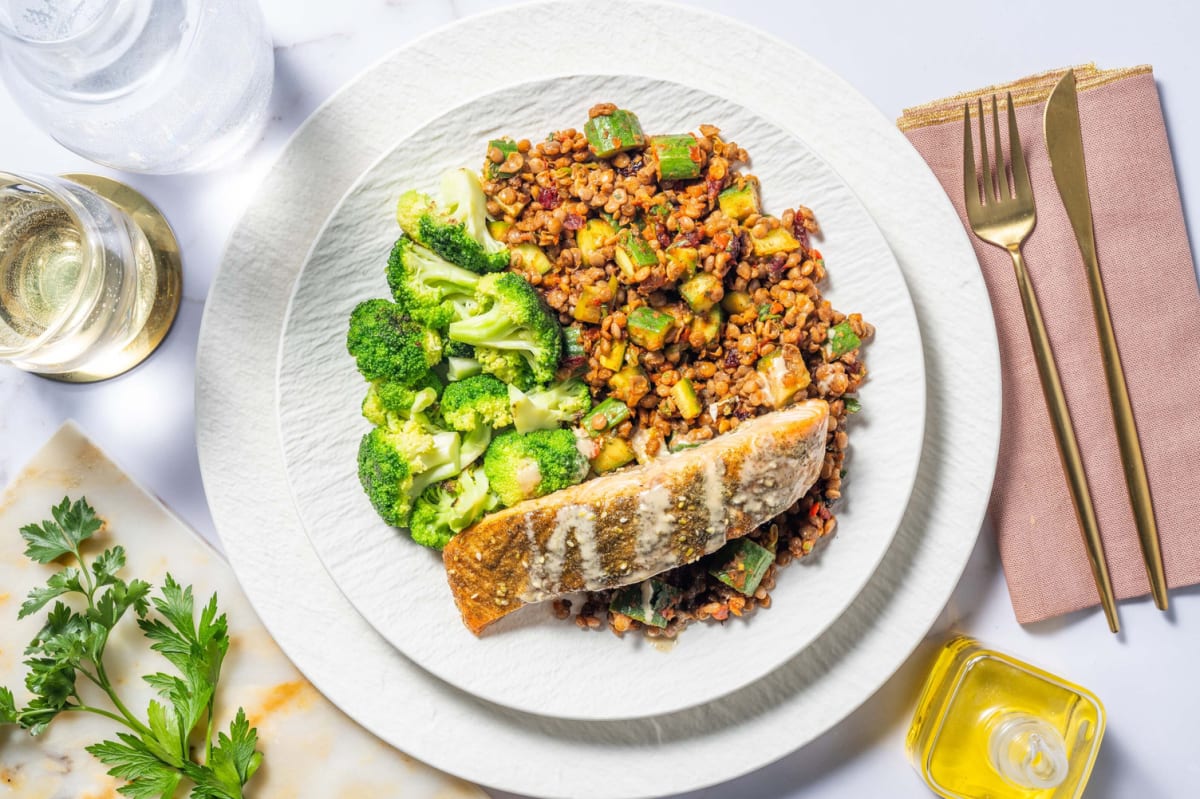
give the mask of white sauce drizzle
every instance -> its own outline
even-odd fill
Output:
[[[641,597],[641,607],[644,623],[650,623],[654,615],[654,611],[652,599],[653,595],[653,587],[650,580],[648,579],[642,582],[640,587]]]
[[[708,522],[706,552],[712,552],[724,544],[726,533],[726,510],[723,497],[723,479],[724,463],[716,457],[705,459],[705,469],[703,477],[705,502]]]
[[[655,558],[661,554],[666,536],[669,536],[673,524],[666,519],[670,505],[670,493],[666,486],[660,484],[650,488],[639,495],[638,522],[638,531],[635,543],[635,560],[644,569],[651,569],[656,565]]]

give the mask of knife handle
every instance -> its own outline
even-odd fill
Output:
[[[1037,300],[1019,246],[1006,247],[1012,258],[1021,299],[1043,393],[1050,417],[1055,440],[1067,480],[1070,497],[1083,538],[1093,576],[1110,630],[1115,633],[1119,631],[1115,596],[1107,566],[1100,532],[1072,422],[1050,343]]]
[[[1161,611],[1168,608],[1167,586],[1159,538],[1150,490],[1137,431],[1096,253],[1084,251],[1084,258],[1105,375],[1126,485],[1154,603]]]

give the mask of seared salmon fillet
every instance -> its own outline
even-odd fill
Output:
[[[582,483],[490,514],[452,538],[442,553],[451,589],[465,624],[477,636],[487,625],[527,604],[545,601],[571,592],[602,590],[631,584],[698,559],[783,512],[805,494],[818,477],[824,459],[829,408],[824,400],[810,400],[746,421],[732,431],[687,450]]]

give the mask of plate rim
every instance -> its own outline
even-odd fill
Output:
[[[948,500],[947,486],[936,481],[915,495],[909,510],[929,525],[917,536],[905,538],[898,568],[939,597],[919,607],[919,617],[896,616],[890,604],[877,611],[907,630],[904,644],[887,649],[887,664],[878,670],[876,623],[838,654],[844,670],[839,673],[861,678],[856,695],[829,709],[837,715],[822,731],[860,706],[909,658],[936,619],[962,574],[985,515],[999,447],[1000,392],[998,343],[990,306],[970,243],[950,204],[925,163],[884,116],[844,80],[790,44],[740,22],[710,12],[651,2],[614,4],[640,23],[665,14],[674,27],[663,29],[680,40],[682,51],[690,44],[683,36],[692,25],[715,25],[761,43],[760,57],[776,66],[793,70],[798,62],[820,82],[837,90],[854,112],[870,119],[874,144],[898,157],[909,185],[898,187],[887,184],[895,175],[883,176],[880,193],[895,200],[922,183],[929,196],[936,228],[941,228],[954,257],[944,264],[960,271],[951,277],[958,289],[975,293],[974,322],[982,339],[970,354],[986,372],[992,392],[979,398],[979,418],[966,420],[952,403],[943,415],[927,429],[922,461],[937,459],[940,468],[959,465],[966,449],[977,472],[968,479],[958,470],[949,470],[955,489],[967,491],[976,500],[963,510],[961,493]],[[237,483],[245,464],[237,457],[248,452],[268,467],[279,459],[267,432],[220,412],[237,406],[252,415],[264,392],[251,365],[228,362],[229,346],[263,331],[256,328],[265,309],[275,313],[273,292],[290,284],[286,276],[262,270],[247,299],[232,275],[244,266],[240,260],[264,255],[255,242],[275,254],[279,224],[304,222],[309,213],[300,206],[286,216],[252,203],[228,241],[203,319],[197,353],[197,443],[202,474],[213,516],[249,597],[282,646],[315,684],[344,709],[355,703],[330,679],[336,671],[332,663],[303,659],[312,624],[331,621],[325,602],[337,603],[341,595],[330,585],[321,602],[304,604],[303,630],[286,626],[297,608],[272,596],[267,586],[248,583],[261,542],[237,540],[227,534],[241,524],[261,523],[276,543],[290,543],[285,523],[290,501],[269,506]],[[327,101],[296,132],[259,188],[258,197],[289,190],[288,174],[300,166],[311,168],[304,181],[326,177],[344,161],[353,161],[353,152],[338,153],[337,163],[306,163],[298,156],[298,145],[322,139],[365,145],[354,131],[338,127],[348,109],[368,106],[376,99],[363,93],[401,86],[419,90],[392,61],[398,53],[414,50],[422,57],[434,59],[431,44],[485,29],[510,7],[455,23],[417,39],[375,63]],[[384,729],[387,718],[379,706],[354,707],[360,723],[411,754],[464,777],[501,788],[546,796],[599,795],[565,787],[561,773],[531,785],[525,776],[482,770],[479,762],[449,763],[437,740],[414,739],[401,744]],[[698,788],[729,780],[780,759],[816,736],[798,740],[789,725],[780,728],[789,741],[717,775],[697,769],[674,782],[651,787],[645,778],[629,778],[636,768],[612,774],[605,787],[607,796],[638,797]],[[451,703],[467,704],[473,713],[504,717],[491,707],[459,695],[431,678],[407,695],[414,713],[443,711]],[[266,567],[305,572],[305,576],[319,581],[324,572],[314,553],[294,550],[271,554]],[[907,230],[883,204],[884,196],[869,198],[859,193],[870,211],[877,207],[889,215],[884,234],[896,251],[896,239],[887,233],[894,228],[911,238],[927,227],[919,224]],[[918,310],[938,295],[911,277],[921,271],[897,254]],[[931,540],[952,546],[950,561],[930,572]],[[364,621],[357,628],[364,635],[340,642],[383,653]],[[392,669],[416,680],[425,673],[399,658]],[[564,17],[566,9],[581,2],[556,2],[551,19]],[[926,368],[933,373],[941,364],[926,349]],[[661,63],[654,68],[669,78],[679,67]],[[240,448],[233,458],[222,451],[231,441]],[[278,481],[269,471],[262,474],[261,482]],[[702,747],[704,739],[687,742],[694,750]],[[660,47],[664,34],[660,30],[653,44]],[[220,322],[213,309],[223,309]],[[287,261],[275,264],[286,271]]]
[[[436,678],[485,701],[525,713],[576,721],[608,721],[644,718],[685,710],[729,696],[793,659],[799,652],[819,639],[855,601],[879,569],[903,522],[917,480],[925,435],[928,394],[922,334],[913,301],[902,269],[888,241],[857,192],[827,160],[802,137],[765,114],[703,88],[675,80],[616,72],[541,77],[503,86],[471,98],[427,120],[382,150],[342,193],[318,229],[298,269],[285,308],[275,362],[274,420],[283,452],[284,472],[294,509],[309,543],[325,570],[355,611],[401,654]],[[296,487],[293,464],[289,461],[286,427],[282,412],[284,388],[282,376],[288,332],[292,319],[301,282],[321,243],[349,198],[363,187],[405,141],[451,114],[461,112],[466,106],[498,92],[519,90],[530,85],[571,78],[636,79],[663,82],[704,93],[772,126],[800,146],[837,180],[838,190],[846,193],[886,252],[887,263],[898,278],[903,295],[901,315],[911,324],[916,350],[915,362],[922,385],[916,395],[917,422],[905,434],[911,436],[911,449],[906,448],[904,473],[898,477],[906,488],[898,494],[894,508],[883,515],[890,520],[883,538],[864,565],[854,568],[855,581],[835,610],[811,632],[800,646],[741,677],[741,681],[698,698],[657,705],[647,712],[618,705],[618,712],[586,714],[571,712],[554,700],[546,699],[547,706],[539,708],[513,701],[493,690],[439,672],[425,659],[407,650],[395,637],[374,623],[370,610],[359,606],[366,597],[355,598],[339,578],[338,565],[330,563],[324,547],[315,540]]]

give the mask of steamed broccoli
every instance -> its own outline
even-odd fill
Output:
[[[502,271],[508,268],[510,261],[509,252],[505,245],[493,239],[487,229],[486,199],[477,176],[470,169],[456,169],[445,172],[441,180],[441,206],[425,194],[411,189],[400,196],[397,207],[397,221],[407,235],[452,263],[479,274]]]
[[[444,353],[447,358],[453,357],[464,359],[474,359],[475,355],[475,349],[471,345],[456,341],[446,340],[444,347]]]
[[[484,454],[491,440],[493,429],[485,424],[473,430],[462,435],[459,460],[461,466],[465,468]]]
[[[518,352],[514,350],[502,350],[485,346],[477,346],[474,363],[478,364],[481,370],[497,377],[508,384],[517,386],[522,389],[530,389],[535,383],[533,373],[527,360]]]
[[[472,315],[477,309],[475,290],[479,275],[449,263],[433,252],[417,244],[410,237],[402,236],[395,244],[389,257],[386,274],[394,299],[413,319],[430,328],[444,330],[451,321]]]
[[[514,425],[517,431],[522,433],[542,429],[555,429],[565,422],[572,422],[592,408],[592,399],[587,385],[579,379],[571,379],[544,389],[525,393],[515,386],[508,386],[507,391]]]
[[[476,356],[483,368],[506,382],[521,386],[519,367],[508,357],[498,357],[488,350],[496,350],[502,355],[509,351],[518,353],[527,364],[533,381],[537,383],[549,383],[558,367],[562,349],[562,331],[557,319],[542,302],[536,290],[522,276],[512,273],[481,277],[477,287],[477,298],[486,309],[481,313],[450,324],[448,330],[449,339],[476,346]]]
[[[455,480],[442,482],[428,487],[415,502],[410,521],[410,535],[416,543],[439,550],[457,533],[469,526],[498,505],[498,498],[490,492],[487,477],[479,467],[463,471]]]
[[[426,376],[430,368],[440,362],[442,355],[442,338],[434,331],[426,329],[406,315],[397,304],[382,299],[371,299],[358,304],[352,312],[347,337],[347,349],[356,360],[359,371],[369,380],[385,379],[404,385],[414,385]]]
[[[449,385],[444,393],[441,406],[442,417],[452,429],[464,432],[469,432],[481,426],[502,427],[512,424],[512,415],[509,405],[508,386],[498,379],[490,375],[477,375]]]
[[[540,430],[523,434],[511,430],[494,438],[484,457],[483,467],[491,487],[505,506],[511,506],[523,500],[541,496],[581,482],[588,472],[589,463],[577,447],[575,434],[569,429],[551,430]]]
[[[375,425],[394,426],[400,421],[409,419],[431,408],[437,401],[443,389],[443,383],[434,372],[430,371],[412,386],[407,386],[393,381],[383,380],[373,381],[362,404],[362,415]]]
[[[430,432],[421,422],[410,420],[395,428],[375,427],[361,439],[358,455],[359,479],[372,505],[385,521],[395,526],[407,524],[414,500],[432,483],[452,477],[461,470],[460,452],[461,440],[458,432]]]

